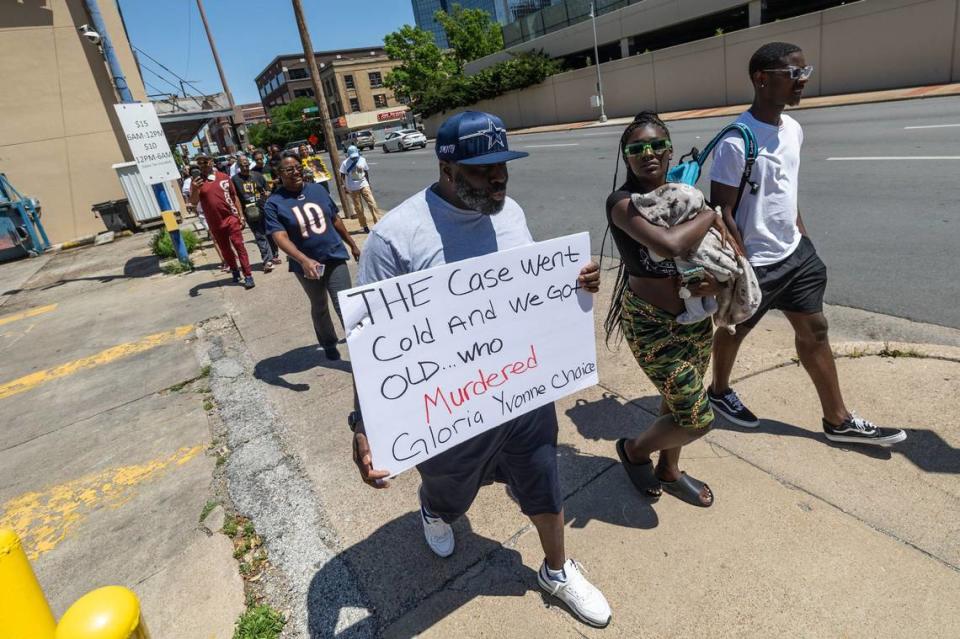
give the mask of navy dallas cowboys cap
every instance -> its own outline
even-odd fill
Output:
[[[501,119],[494,115],[482,112],[466,111],[450,117],[442,123],[436,135],[435,148],[438,159],[468,165],[486,165],[497,164],[529,156],[527,152],[509,151],[506,130]]]

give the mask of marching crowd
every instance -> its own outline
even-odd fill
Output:
[[[740,346],[769,309],[781,310],[793,326],[797,352],[823,406],[820,425],[826,439],[836,442],[889,446],[905,440],[904,430],[879,427],[849,410],[842,395],[822,307],[828,272],[807,232],[797,202],[802,127],[783,110],[798,104],[813,70],[799,47],[780,42],[763,45],[752,57],[747,70],[754,89],[754,104],[736,120],[756,139],[753,153],[739,135],[722,136],[714,149],[707,206],[690,219],[669,227],[653,223],[640,214],[635,196],[665,187],[674,151],[668,126],[655,113],[642,112],[625,128],[618,145],[626,175],[606,200],[606,219],[622,260],[605,326],[608,337],[623,335],[642,371],[661,393],[660,418],[641,432],[624,423],[624,437],[616,442],[616,454],[640,498],[655,500],[665,493],[698,507],[711,507],[717,498],[707,483],[680,470],[682,448],[707,433],[719,417],[749,429],[761,423],[731,386],[730,376]],[[496,115],[469,111],[447,118],[436,133],[437,180],[393,209],[370,232],[361,210],[366,203],[377,223],[377,207],[369,188],[368,165],[353,147],[340,169],[368,238],[362,253],[344,226],[329,192],[330,175],[322,160],[303,145],[297,153],[254,152],[221,169],[202,154],[184,188],[192,205],[200,207],[233,278],[254,285],[241,234],[245,220],[254,232],[264,265],[279,263],[281,248],[310,301],[316,336],[329,359],[340,359],[327,298],[339,316],[336,293],[351,286],[346,263],[359,260],[358,284],[365,284],[533,242],[521,205],[507,196],[508,163],[528,154],[510,150],[502,121]],[[537,529],[544,553],[537,582],[587,624],[603,628],[612,619],[609,603],[564,550],[563,500],[557,468],[557,416],[551,403],[485,432],[418,465],[420,514],[427,546],[441,558],[455,552],[453,522],[467,512],[482,485],[501,481]],[[684,305],[680,289],[695,297],[715,296],[729,285],[702,268],[692,275],[678,266],[710,233],[717,233],[729,253],[743,258],[759,289],[752,316],[728,330],[715,330],[712,317],[681,321]],[[358,402],[347,421],[354,433],[353,457],[363,481],[374,488],[387,488],[389,475],[372,459]],[[580,271],[579,286],[592,293],[599,291],[600,268],[593,262]],[[480,243],[476,238],[492,232],[496,241]]]

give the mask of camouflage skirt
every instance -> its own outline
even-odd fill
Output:
[[[660,393],[670,413],[680,427],[698,429],[709,427],[714,418],[704,387],[704,378],[711,353],[713,327],[711,318],[692,325],[678,324],[673,315],[645,301],[627,288],[622,301],[621,324],[624,335],[639,365]]]

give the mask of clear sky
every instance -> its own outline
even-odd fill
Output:
[[[204,7],[230,87],[237,103],[260,102],[254,78],[276,55],[303,51],[290,0],[204,0]],[[202,94],[221,92],[221,85],[199,15],[195,0],[119,0],[131,43],[151,56],[184,79],[196,81],[196,87]],[[411,0],[302,0],[315,51],[382,45],[384,36],[405,24],[414,24]],[[178,80],[143,55],[138,53],[148,94],[178,92]],[[158,78],[147,67],[167,78],[175,87]]]

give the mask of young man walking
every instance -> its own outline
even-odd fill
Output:
[[[191,182],[189,200],[194,206],[201,205],[211,234],[232,274],[234,282],[240,283],[242,270],[244,288],[250,289],[255,286],[242,233],[244,226],[241,206],[235,188],[226,174],[215,169],[212,158],[205,154],[197,154],[196,159],[200,172]]]
[[[369,209],[374,223],[376,223],[378,208],[369,183],[369,168],[365,159],[360,154],[359,149],[355,146],[349,146],[347,151],[348,156],[341,164],[339,171],[352,201],[353,208],[364,232],[369,234],[369,230],[363,208],[365,203]]]
[[[522,208],[505,194],[508,178],[506,162],[528,154],[509,151],[503,122],[494,115],[469,111],[451,117],[440,126],[436,141],[440,180],[411,197],[387,214],[369,237],[361,257],[358,280],[363,284],[532,243]],[[609,605],[600,591],[586,580],[575,561],[565,556],[563,502],[557,467],[557,417],[552,402],[485,432],[416,466],[422,481],[419,491],[421,520],[427,544],[436,555],[447,558],[454,552],[455,540],[451,524],[468,510],[482,485],[495,481],[503,481],[538,531],[545,557],[537,576],[542,589],[562,600],[583,622],[600,628],[608,625],[611,615]],[[348,420],[354,432],[354,460],[365,484],[385,489],[387,472],[375,470],[360,414],[356,410]],[[593,262],[580,271],[580,286],[593,293],[599,289],[599,268]]]
[[[841,393],[836,366],[828,337],[828,324],[823,312],[823,298],[827,282],[827,271],[807,233],[798,208],[798,175],[803,132],[797,121],[782,112],[786,107],[799,105],[805,85],[813,71],[799,46],[777,42],[766,44],[753,54],[748,69],[756,94],[751,108],[737,119],[754,131],[760,149],[750,180],[757,186],[755,193],[747,186],[734,213],[745,164],[744,142],[738,134],[726,138],[716,147],[711,174],[711,200],[722,208],[724,219],[732,235],[740,244],[754,268],[762,290],[762,301],[755,315],[730,335],[726,330],[715,331],[713,349],[713,382],[707,393],[714,410],[736,425],[751,428],[759,426],[759,421],[730,386],[730,377],[741,343],[769,309],[781,309],[794,328],[797,353],[817,391],[823,410],[822,427],[828,441],[890,446],[907,438],[903,430],[882,428],[848,411]]]

